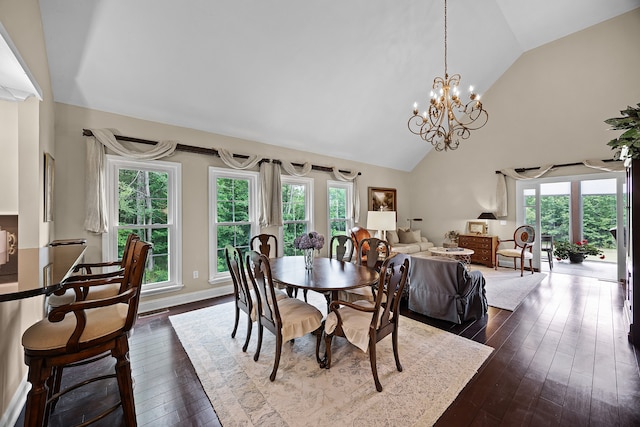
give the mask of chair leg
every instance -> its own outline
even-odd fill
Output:
[[[330,370],[331,362],[331,344],[333,336],[332,334],[326,334],[325,332],[325,351],[324,366],[320,366]]]
[[[111,352],[112,356],[116,359],[116,375],[124,418],[124,422],[127,427],[137,426],[133,389],[133,385],[129,355],[128,339],[126,335],[123,335],[116,339],[115,347]]]
[[[236,301],[235,310],[235,320],[233,329],[231,335],[232,338],[235,338],[239,322],[240,310]]]
[[[403,368],[400,362],[399,356],[398,343],[398,333],[397,324],[396,327],[393,332],[392,335],[392,341],[394,354],[396,365],[398,371],[401,372],[403,371]]]
[[[532,265],[532,259],[530,259],[529,262],[531,273],[532,274],[534,274],[534,271]]]
[[[316,336],[316,358],[319,365],[322,361],[319,356],[319,352],[321,343],[322,335],[323,335],[324,323],[317,329],[317,330],[313,332]]]
[[[521,277],[523,277],[524,265],[524,260],[523,258],[519,259],[521,260]],[[514,270],[515,268],[516,260],[514,257]]]
[[[263,329],[264,329],[259,319],[258,320],[258,340],[257,345],[256,352],[254,356],[254,361],[258,361],[261,348],[262,341],[263,335]]]
[[[553,268],[553,257],[551,251],[548,252],[548,257],[550,268],[551,271]]]
[[[377,392],[381,392],[383,389],[378,377],[376,358],[377,358],[376,353],[376,345],[374,341],[370,337],[369,349],[369,353],[371,368]]]
[[[45,361],[40,357],[35,359],[31,359],[28,363],[29,366],[28,379],[32,386],[28,394],[26,404],[24,427],[40,427],[44,425],[46,407],[47,403],[48,390],[46,382],[51,374],[51,367],[46,366]]]
[[[516,258],[513,258],[514,271],[515,270],[517,270],[517,265]]]
[[[245,342],[242,348],[242,351],[246,353],[250,339],[252,331],[252,327],[253,323],[251,319],[250,315],[247,315],[247,330]]]
[[[276,377],[277,372],[281,355],[282,345],[282,336],[280,332],[279,331],[276,337],[276,352],[275,356],[273,369],[271,374],[270,377],[270,381],[274,381]]]
[[[61,387],[61,383],[63,371],[63,366],[53,368],[53,389],[49,391],[50,396],[59,392]],[[51,402],[51,412],[55,409],[58,399]]]

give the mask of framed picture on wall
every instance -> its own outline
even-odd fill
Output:
[[[390,188],[384,188],[368,187],[368,211],[396,211],[397,209],[396,189]]]

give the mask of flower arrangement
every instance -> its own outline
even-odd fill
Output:
[[[587,240],[582,240],[582,241],[571,243],[567,241],[560,241],[555,243],[554,254],[558,260],[561,260],[577,256],[584,259],[589,255],[598,256],[603,260],[605,257],[602,251],[593,244],[589,244]]]
[[[314,231],[303,234],[295,238],[293,244],[296,249],[314,249],[319,250],[323,248],[325,239],[324,236]]]
[[[444,237],[448,239],[452,242],[457,242],[459,237],[459,232],[455,230],[450,230],[445,233]]]

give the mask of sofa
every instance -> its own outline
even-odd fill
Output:
[[[480,271],[468,271],[463,263],[452,258],[436,256],[411,256],[411,265],[409,281],[408,308],[413,311],[430,317],[460,324],[470,320],[482,318],[487,312],[488,306],[485,291],[485,279]]]
[[[434,247],[434,244],[425,237],[421,235],[421,230],[413,230],[400,228],[393,231],[387,231],[386,236],[392,252],[407,254],[416,254],[425,251],[427,256],[429,254],[428,249]]]

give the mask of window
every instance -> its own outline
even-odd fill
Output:
[[[282,176],[282,218],[283,216],[282,244],[285,256],[296,255],[302,254],[301,250],[296,250],[293,245],[294,239],[301,234],[312,231],[312,220],[313,180],[309,178],[305,178]]]
[[[121,259],[127,236],[132,232],[138,234],[142,240],[149,242],[154,246],[148,257],[147,268],[143,281],[142,295],[173,290],[182,286],[181,269],[181,209],[180,192],[181,167],[179,163],[159,161],[142,161],[126,159],[122,157],[107,155],[106,181],[108,220],[108,231],[103,240],[103,253],[106,259]]]
[[[224,252],[227,245],[240,249],[243,253],[249,249],[250,240],[257,228],[257,180],[258,174],[254,172],[239,171],[209,167],[210,209],[211,224],[210,229],[210,275],[209,280],[213,283],[227,279],[229,275]]]
[[[352,193],[353,185],[351,182],[327,181],[328,209],[328,219],[329,231],[328,233],[329,239],[336,235],[349,235],[349,231],[352,227],[353,220],[351,216],[352,208]]]

